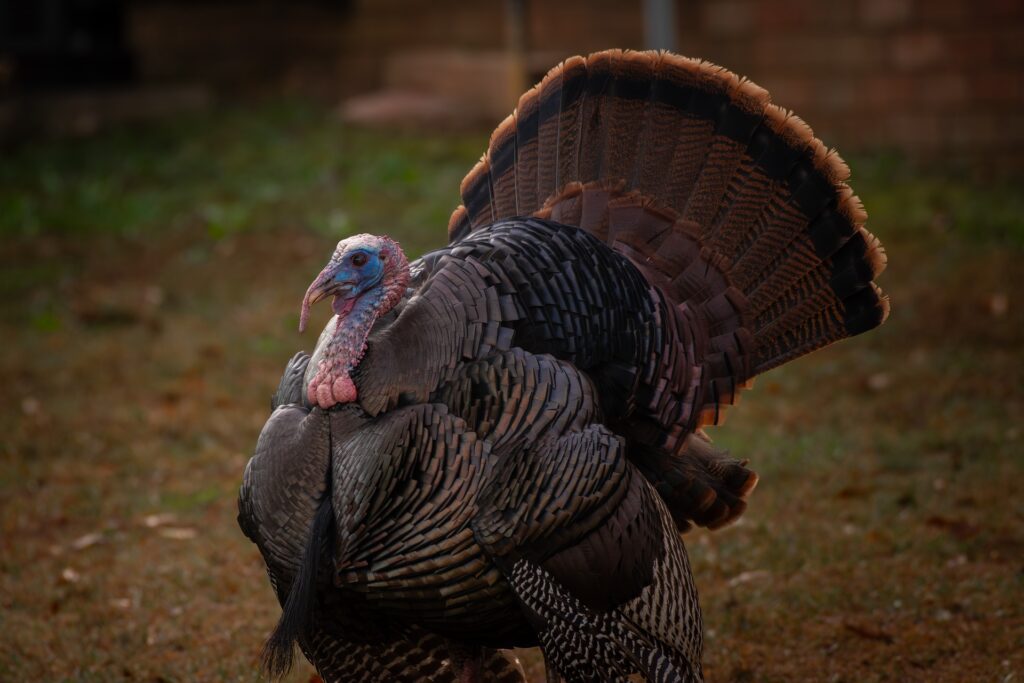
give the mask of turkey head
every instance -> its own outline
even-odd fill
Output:
[[[409,279],[409,264],[399,244],[389,237],[361,234],[340,241],[327,265],[310,285],[303,300],[299,326],[300,332],[304,330],[308,321],[310,305],[333,295],[332,307],[336,316],[330,338],[308,385],[308,400],[323,409],[357,400],[357,391],[350,374],[360,361],[366,349],[366,340],[376,319],[393,308],[405,292]]]

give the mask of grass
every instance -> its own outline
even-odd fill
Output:
[[[258,555],[236,527],[234,494],[281,369],[294,349],[313,342],[294,333],[301,294],[338,237],[358,231],[388,232],[415,253],[442,243],[460,179],[484,147],[485,135],[435,138],[377,134],[340,127],[326,111],[297,105],[265,105],[251,111],[231,110],[79,140],[24,145],[0,162],[0,377],[0,680],[111,681],[257,680],[256,653],[278,614]],[[706,666],[709,681],[1008,681],[1024,676],[1024,511],[1018,494],[1024,462],[1024,271],[1024,205],[1012,187],[959,182],[942,172],[920,173],[888,156],[852,159],[855,185],[871,214],[870,228],[888,245],[891,267],[880,282],[893,298],[893,316],[882,329],[772,372],[760,380],[713,438],[754,463],[762,481],[742,522],[725,530],[686,535],[707,621]],[[540,661],[530,652],[523,656],[536,677]],[[308,680],[308,667],[291,678]]]

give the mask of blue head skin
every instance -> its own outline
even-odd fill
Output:
[[[332,265],[334,273],[327,284],[326,292],[334,294],[336,298],[334,306],[335,313],[339,313],[339,305],[345,305],[380,283],[383,273],[383,263],[380,258],[379,249],[367,246],[348,250]]]
[[[363,234],[339,242],[335,251],[327,265],[309,287],[303,302],[302,313],[300,317],[300,332],[305,329],[308,318],[309,306],[330,295],[334,295],[333,310],[337,315],[344,316],[350,311],[356,300],[368,293],[380,303],[391,293],[393,282],[402,270],[407,270],[407,262],[398,245],[389,238]]]

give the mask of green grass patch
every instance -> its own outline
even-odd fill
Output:
[[[867,207],[872,231],[891,239],[925,234],[940,235],[952,233],[979,243],[1000,243],[1024,248],[1024,196],[1017,181],[1010,179],[980,180],[959,169],[932,168],[922,169],[896,154],[880,154],[851,158],[852,177],[850,182]]]
[[[442,229],[457,201],[459,180],[487,144],[484,135],[436,140],[410,134],[385,134],[343,126],[329,110],[293,102],[248,109],[221,109],[175,121],[107,132],[91,139],[26,144],[9,155],[0,169],[0,236],[107,233],[136,236],[201,224],[213,241],[244,231],[297,226],[338,237],[360,230],[394,231],[429,225]]]

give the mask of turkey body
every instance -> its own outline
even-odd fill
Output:
[[[303,376],[309,356],[300,352],[290,361],[271,403],[271,415],[263,429],[255,451],[245,470],[239,498],[239,522],[243,531],[258,547],[266,563],[270,581],[282,606],[301,571],[318,511],[331,509],[323,504],[330,496],[332,420],[344,423],[333,428],[342,435],[350,428],[351,416],[339,411],[329,413],[303,405]],[[332,562],[330,548],[317,548],[315,556],[319,574],[316,586],[317,607],[314,620],[298,639],[301,649],[326,681],[378,681],[448,683],[460,682],[459,658],[464,657],[465,648],[439,635],[410,624],[392,625],[364,605],[357,594],[337,590],[330,579]],[[522,669],[514,658],[492,650],[482,652],[482,680],[491,683],[518,683],[523,681]]]
[[[293,358],[243,485],[239,521],[261,548],[283,603],[282,575],[296,575],[310,546],[320,567],[316,617],[300,644],[322,672],[328,667],[310,644],[316,639],[382,667],[426,637],[437,638],[450,657],[430,661],[421,673],[449,668],[461,648],[481,648],[498,670],[505,666],[494,648],[541,644],[551,671],[572,681],[622,680],[634,672],[657,681],[701,681],[701,624],[696,592],[679,532],[694,524],[716,528],[741,515],[757,478],[743,463],[712,447],[702,428],[718,423],[756,374],[883,322],[889,305],[872,281],[886,263],[880,245],[863,227],[864,211],[845,183],[846,167],[798,118],[769,104],[764,91],[718,67],[666,54],[611,51],[565,61],[520,100],[519,109],[494,132],[487,154],[462,183],[463,202],[449,222],[450,244],[412,263],[408,290],[396,307],[379,319],[352,374],[358,402],[327,411],[307,407],[304,390],[320,369],[339,318],[329,322],[311,359]],[[307,544],[319,506],[329,498],[332,524],[326,548]],[[355,641],[341,614],[382,626],[364,652]]]
[[[377,640],[386,643],[388,631],[408,640],[423,630],[460,644],[494,648],[542,644],[551,665],[570,680],[620,680],[637,670],[652,680],[700,680],[700,615],[686,554],[662,501],[625,457],[621,440],[600,423],[593,385],[570,364],[515,349],[462,365],[428,402],[404,405],[373,418],[353,406],[327,412],[290,404],[275,409],[244,479],[241,517],[261,517],[254,500],[281,520],[281,509],[295,511],[286,518],[308,526],[328,489],[336,520],[326,564],[331,581],[320,589],[318,635],[333,617],[341,634],[364,618],[371,624],[391,624]],[[268,559],[279,556],[293,575],[303,552],[294,542],[309,536],[284,533],[277,542],[266,535],[267,524],[253,523],[250,532]],[[315,634],[299,641],[322,672]],[[278,437],[311,439],[288,450],[276,442]],[[269,499],[268,490],[303,501],[302,505]],[[359,653],[347,643],[350,658]]]

